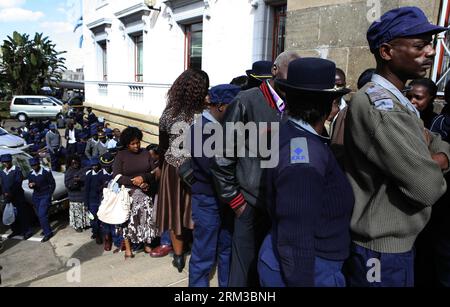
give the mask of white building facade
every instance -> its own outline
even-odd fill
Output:
[[[211,86],[222,83],[229,83],[233,78],[245,74],[255,60],[271,60],[284,50],[285,21],[286,17],[286,1],[272,0],[96,0],[83,0],[83,31],[84,40],[83,44],[86,104],[91,106],[113,126],[123,128],[130,125],[140,127],[144,132],[144,142],[157,142],[158,128],[158,120],[166,104],[166,93],[174,81],[186,68],[193,67],[202,69],[209,74]]]

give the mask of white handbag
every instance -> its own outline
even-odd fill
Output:
[[[123,185],[119,188],[119,186],[117,182],[122,175],[117,175],[108,185],[108,187],[103,189],[103,198],[98,211],[97,215],[99,219],[103,222],[114,225],[122,224],[128,221],[130,214],[130,210],[132,199],[129,194],[130,189],[125,188]]]

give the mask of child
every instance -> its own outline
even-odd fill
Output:
[[[117,252],[122,246],[123,236],[119,232],[120,228],[113,225],[102,222],[102,230],[104,238],[104,251],[110,251],[113,243],[118,248],[113,252]],[[114,156],[110,152],[103,154],[100,158],[100,163],[103,168],[102,175],[102,179],[103,187],[107,187],[108,183],[113,179],[112,176],[113,171],[112,167],[114,160]]]
[[[86,173],[85,186],[85,204],[92,215],[91,219],[92,234],[91,239],[95,239],[97,244],[102,245],[103,241],[101,233],[101,223],[98,219],[97,215],[98,209],[100,205],[102,197],[103,182],[104,178],[99,159],[94,157],[90,162],[91,169]]]

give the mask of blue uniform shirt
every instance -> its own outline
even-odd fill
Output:
[[[2,190],[2,194],[9,193],[9,197],[12,202],[17,199],[23,198],[24,194],[24,191],[22,187],[23,176],[20,168],[16,166],[12,166],[12,168],[8,170],[5,169],[0,172],[1,186]]]
[[[334,261],[343,261],[348,257],[350,245],[350,223],[354,202],[353,191],[347,178],[339,166],[333,154],[328,146],[328,139],[319,136],[310,125],[291,119],[281,126],[279,149],[279,163],[277,167],[268,170],[268,178],[267,190],[269,209],[272,219],[272,235],[274,251],[279,261],[281,271],[287,286],[314,286],[315,261],[316,257]]]
[[[33,190],[33,196],[47,196],[51,197],[55,191],[56,185],[54,178],[51,171],[42,167],[41,167],[37,174],[33,169],[30,173],[28,177],[29,183],[34,183],[36,184]]]

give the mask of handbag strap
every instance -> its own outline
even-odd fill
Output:
[[[116,175],[116,176],[111,183],[111,187],[115,185],[122,175],[120,174]]]

